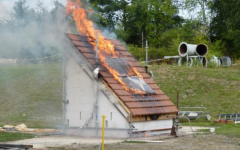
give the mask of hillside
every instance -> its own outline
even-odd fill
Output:
[[[23,123],[30,127],[53,127],[61,123],[62,113],[62,67],[58,64],[35,64],[27,65],[23,64],[21,65],[0,65],[0,115],[1,119],[0,121],[0,125],[10,124],[15,125]]]
[[[62,113],[62,67],[58,64],[34,64],[32,65],[0,65],[0,119],[1,117],[0,125],[11,124],[15,125],[23,123],[30,127],[53,127],[56,125],[61,125]],[[240,82],[240,66],[237,68],[211,68],[189,67],[180,67],[173,65],[153,65],[148,69],[153,71],[155,81],[170,99],[176,104],[177,91],[179,91],[180,102],[180,106],[185,106],[206,107],[210,112],[212,116],[221,113],[239,113],[240,99],[240,92],[239,88]]]
[[[176,104],[177,95],[177,91],[179,91],[179,95],[180,101],[179,103],[180,107],[188,106],[195,107],[206,107],[210,112],[212,116],[216,115],[220,113],[240,113],[239,109],[240,105],[240,91],[239,87],[240,83],[240,66],[234,67],[236,68],[231,67],[223,68],[225,67],[213,68],[189,67],[182,67],[171,65],[153,65],[148,69],[153,71],[154,75],[154,79],[156,83],[160,86],[161,90]]]

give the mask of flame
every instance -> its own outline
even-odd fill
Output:
[[[113,75],[114,79],[118,81],[126,91],[131,92],[135,94],[143,94],[145,93],[137,89],[132,88],[128,88],[125,84],[121,79],[119,73],[108,65],[105,60],[106,55],[107,57],[120,58],[121,56],[118,51],[114,51],[114,44],[113,44],[102,35],[101,34],[100,30],[95,30],[92,21],[87,19],[87,14],[85,9],[81,8],[83,5],[81,1],[82,0],[76,0],[76,2],[68,1],[66,6],[66,10],[67,14],[68,15],[72,14],[74,21],[75,19],[77,29],[79,33],[84,35],[88,37],[88,42],[92,45],[93,45],[95,52],[96,50],[96,34],[99,36],[97,37],[98,43],[98,56],[100,61],[103,66],[107,68],[109,72]],[[136,68],[132,67],[128,67],[127,69],[128,75],[136,75],[140,78],[143,78]]]

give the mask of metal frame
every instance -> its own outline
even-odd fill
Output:
[[[220,114],[218,115],[219,119],[220,120],[223,116],[224,118],[225,119],[229,119],[233,120],[235,124],[238,123],[240,123],[240,113],[237,113],[233,114]]]
[[[32,149],[33,147],[33,145],[27,145],[13,144],[0,144],[0,148],[7,149]]]
[[[197,119],[201,117],[206,118],[209,122],[211,118],[211,116],[206,107],[179,107],[179,109],[178,115],[182,117],[184,116],[190,119]],[[197,109],[196,111],[192,111],[191,109]],[[186,110],[179,110],[181,109],[189,109],[185,111]],[[204,112],[203,110],[204,108]]]

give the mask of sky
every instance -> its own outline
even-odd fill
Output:
[[[16,0],[0,0],[0,19],[9,19],[10,17],[11,12],[14,5],[14,2],[18,1]],[[26,4],[31,8],[35,8],[36,5],[38,1],[44,2],[43,3],[44,7],[45,7],[49,10],[51,10],[54,6],[54,2],[55,0],[26,0]],[[65,5],[67,1],[68,0],[56,0],[63,4]]]
[[[0,20],[3,19],[10,19],[10,15],[13,7],[14,6],[14,2],[18,1],[16,0],[0,0]],[[26,0],[27,7],[28,6],[30,6],[30,8],[35,8],[38,1],[39,1],[43,2],[44,6],[45,7],[49,10],[51,10],[54,6],[54,2],[55,0]],[[180,8],[179,15],[182,16],[184,18],[190,18],[190,17],[189,13],[185,10],[181,10]],[[67,1],[68,0],[56,0],[63,4],[65,5]]]

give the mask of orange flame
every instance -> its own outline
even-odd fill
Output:
[[[96,50],[96,42],[95,44],[96,36],[97,33],[98,37],[98,56],[103,66],[107,68],[109,72],[113,75],[114,79],[118,81],[126,91],[131,92],[131,91],[135,93],[136,94],[143,94],[143,92],[137,89],[130,88],[130,90],[121,79],[118,72],[112,68],[106,63],[105,58],[106,56],[111,57],[118,58],[122,56],[118,52],[114,50],[114,44],[113,44],[102,35],[101,36],[100,30],[95,30],[92,21],[87,19],[87,14],[85,9],[81,8],[82,4],[83,5],[81,1],[80,0],[76,0],[76,2],[68,1],[67,4],[66,9],[67,15],[68,15],[72,14],[74,21],[75,19],[77,29],[79,33],[84,35],[88,37],[88,42],[92,45],[93,45],[95,52]],[[132,67],[128,67],[128,74],[130,75],[135,74],[140,78],[142,78],[141,74],[138,72],[136,68]]]

